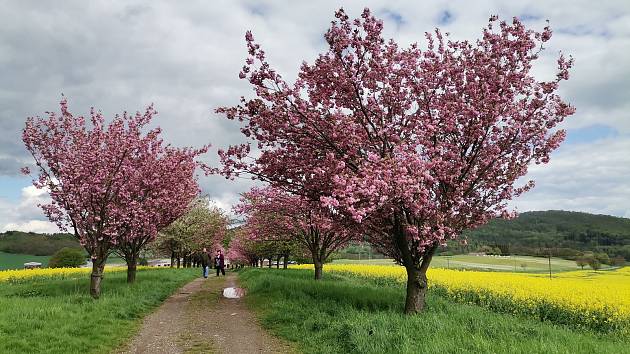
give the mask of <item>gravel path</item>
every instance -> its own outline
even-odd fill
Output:
[[[227,299],[222,296],[223,288],[237,286],[236,274],[228,273],[227,277],[215,277],[211,275],[208,279],[200,278],[189,283],[168,299],[153,313],[146,317],[139,332],[119,353],[231,353],[292,353],[296,351],[287,344],[265,332],[259,325],[254,314],[249,311],[243,299]]]

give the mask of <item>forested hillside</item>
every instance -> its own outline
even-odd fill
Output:
[[[555,255],[562,256],[570,256],[575,254],[579,251],[587,251],[604,252],[611,256],[620,255],[630,260],[630,219],[603,215],[597,215],[579,212],[557,211],[537,211],[521,213],[516,219],[510,220],[496,219],[484,226],[466,233],[469,243],[473,246],[489,245],[500,248],[503,253],[530,254],[544,254],[550,251]]]
[[[537,211],[523,213],[513,220],[496,219],[477,229],[467,232],[468,248],[449,247],[449,249],[458,252],[472,252],[485,245],[500,249],[503,254],[547,255],[550,251],[554,256],[570,258],[585,251],[604,252],[611,256],[621,255],[630,260],[630,219],[617,217],[576,212],[558,211]],[[50,255],[64,247],[81,247],[71,234],[42,234],[11,231],[0,234],[0,252],[40,255]],[[369,252],[364,245],[360,251],[366,258]],[[346,252],[357,253],[350,247]],[[379,256],[372,253],[370,256]]]
[[[61,248],[65,247],[80,248],[81,246],[73,236],[69,234],[60,233],[54,234],[41,234],[29,232],[13,231],[9,231],[4,233],[0,233],[0,250],[1,252],[42,256],[52,255]]]

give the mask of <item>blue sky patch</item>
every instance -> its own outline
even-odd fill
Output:
[[[390,20],[392,20],[396,25],[397,29],[406,22],[405,21],[403,17],[400,13],[399,13],[389,9],[386,9],[382,11],[382,15]]]
[[[22,189],[32,184],[31,182],[31,178],[27,176],[4,176],[0,175],[0,198],[7,200],[10,202],[16,203],[20,201]]]
[[[542,19],[542,16],[527,13],[517,16],[519,20],[520,19],[523,22],[537,21]]]
[[[453,22],[454,20],[454,16],[450,11],[446,10],[445,10],[441,12],[440,13],[438,19],[438,24],[441,25],[447,25]]]
[[[590,143],[599,140],[609,138],[616,138],[619,134],[617,130],[609,126],[600,124],[596,124],[576,129],[567,129],[567,137],[564,144],[573,144]]]

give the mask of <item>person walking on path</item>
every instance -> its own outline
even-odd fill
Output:
[[[220,271],[222,273],[221,274],[225,276],[225,268],[224,270],[225,265],[224,260],[224,256],[221,250],[217,250],[217,253],[215,257],[214,261],[216,272],[216,276],[219,276]]]
[[[204,278],[208,278],[210,262],[211,260],[210,256],[206,248],[202,248],[201,259],[201,263],[203,270],[203,276]]]

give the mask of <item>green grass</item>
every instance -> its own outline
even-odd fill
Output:
[[[438,256],[433,258],[431,267],[462,269],[500,271],[539,273],[548,272],[548,259],[543,257],[521,256],[500,257],[488,256],[462,255],[457,255],[453,256]],[[551,264],[552,272],[572,271],[582,269],[573,261],[558,258],[551,258]],[[333,263],[344,264],[367,264],[390,265],[394,263],[391,259],[369,259],[359,260],[339,259],[333,261]],[[611,268],[604,265],[602,269]]]
[[[272,270],[248,269],[241,273],[242,284],[248,289],[249,304],[258,311],[263,325],[279,336],[296,343],[303,352],[308,353],[580,353],[627,353],[628,343],[619,338],[584,330],[576,330],[543,322],[496,313],[476,306],[453,303],[431,292],[427,298],[428,308],[425,313],[415,316],[402,315],[404,300],[404,287],[394,285],[379,285],[366,279],[340,276],[328,273],[321,282],[312,281],[312,272],[304,270]]]
[[[5,282],[0,284],[0,353],[107,353],[119,346],[134,334],[139,325],[141,317],[160,304],[179,287],[198,276],[198,269],[175,269],[163,268],[138,271],[137,282],[131,286],[126,283],[126,272],[107,273],[102,284],[102,294],[100,299],[94,300],[88,295],[89,281],[88,276],[72,279],[37,279],[14,283]]]
[[[47,267],[49,260],[52,256],[38,256],[23,254],[14,254],[10,253],[0,252],[0,270],[19,269],[23,269],[26,262],[38,262],[42,263],[42,267]],[[117,256],[112,255],[108,257],[107,264],[114,265],[112,264],[122,265],[126,265],[125,260]]]
[[[10,253],[0,252],[0,270],[17,269],[23,269],[26,262],[41,262],[43,267],[47,267],[50,256],[37,256],[21,254],[14,254]]]

